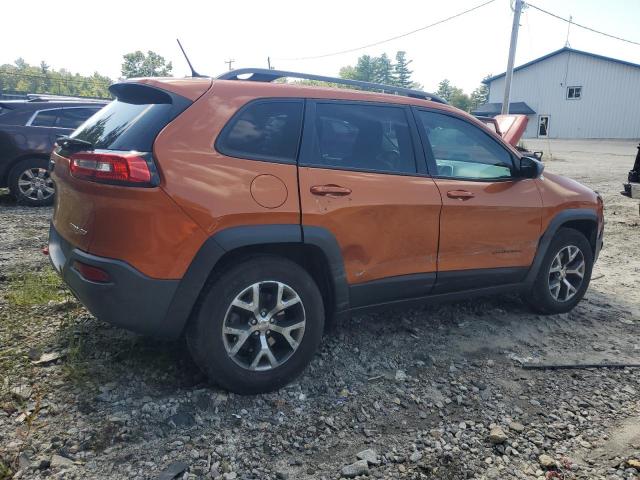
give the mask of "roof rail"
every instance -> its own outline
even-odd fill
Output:
[[[63,102],[70,101],[90,103],[106,103],[111,100],[105,99],[100,99],[93,97],[87,97],[71,96],[51,94],[27,94],[27,101],[32,102]]]
[[[447,101],[436,95],[418,90],[411,89],[395,86],[357,80],[346,79],[319,75],[277,70],[257,68],[244,68],[230,71],[218,76],[217,79],[222,80],[242,80],[264,82],[271,82],[283,78],[294,78],[306,80],[312,80],[332,83],[354,87],[358,87],[362,89],[377,91],[415,98],[429,100],[440,103],[447,104]],[[247,78],[238,78],[242,75],[251,75]]]

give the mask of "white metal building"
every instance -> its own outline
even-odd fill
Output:
[[[551,138],[611,138],[640,139],[640,65],[565,47],[514,69],[511,93],[510,113],[528,114],[529,122],[524,138],[546,137]],[[477,115],[493,116],[500,113],[504,92],[505,73],[484,80],[490,89],[487,104],[472,112]]]

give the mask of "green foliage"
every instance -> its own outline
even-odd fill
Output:
[[[448,79],[444,79],[438,84],[438,88],[436,94],[448,101],[452,105],[465,111],[469,112],[486,103],[488,99],[488,95],[489,91],[488,86],[483,83],[478,87],[469,95],[463,92],[463,90],[452,85]],[[487,75],[485,79],[489,78],[491,75]]]
[[[394,72],[397,84],[402,87],[409,88],[413,88],[414,84],[411,80],[412,71],[407,67],[413,60],[406,60],[406,51],[398,51],[396,54],[396,62],[394,66]]]
[[[395,57],[395,63],[384,53],[377,57],[373,57],[369,55],[363,55],[359,57],[355,66],[346,66],[341,68],[339,74],[341,78],[372,82],[408,88],[420,88],[420,85],[411,80],[412,71],[407,68],[411,61],[406,59],[406,52],[398,51]]]
[[[436,94],[446,100],[452,105],[467,112],[471,110],[471,98],[461,89],[452,85],[448,79],[444,79],[438,84],[438,88]]]
[[[123,61],[121,69],[123,78],[144,77],[151,77],[170,76],[172,71],[172,63],[167,61],[160,55],[150,50],[146,54],[139,50],[134,52],[123,55]]]
[[[25,62],[23,58],[19,58],[12,64],[0,65],[0,92],[23,93],[34,93],[105,98],[111,98],[107,88],[114,82],[109,78],[96,72],[91,76],[85,76],[78,74],[74,74],[64,69],[56,71],[43,61],[37,66],[32,66]]]
[[[471,94],[470,98],[471,102],[471,109],[473,110],[480,106],[485,104],[488,100],[489,88],[487,84],[481,83]],[[491,74],[484,77],[483,81],[491,77]]]

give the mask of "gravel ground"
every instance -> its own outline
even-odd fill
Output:
[[[0,190],[0,478],[183,479],[332,479],[357,477],[423,479],[637,479],[640,466],[640,376],[637,369],[527,370],[521,362],[639,362],[640,347],[640,222],[638,202],[619,195],[621,184],[633,162],[635,144],[628,142],[530,142],[529,148],[545,148],[548,170],[568,175],[600,191],[605,198],[607,223],[604,248],[585,299],[569,314],[545,317],[533,314],[514,296],[353,317],[327,336],[319,353],[299,381],[276,393],[243,398],[208,386],[190,359],[182,342],[166,343],[130,334],[93,319],[59,284],[39,250],[45,242],[50,209],[20,208]]]

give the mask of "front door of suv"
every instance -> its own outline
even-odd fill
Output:
[[[415,162],[422,154],[418,147],[419,139],[409,106],[326,100],[307,101],[302,149],[299,160],[299,181],[303,228],[320,227],[335,237],[340,248],[350,289],[350,300],[353,307],[427,295],[431,290],[436,277],[439,218],[442,200],[433,179],[427,175],[424,162]]]
[[[429,166],[443,199],[443,205],[440,223],[440,244],[438,258],[438,280],[434,293],[512,283],[522,280],[536,252],[541,228],[541,198],[534,179],[518,178],[511,152],[481,127],[457,115],[416,108],[416,118],[423,140]]]

